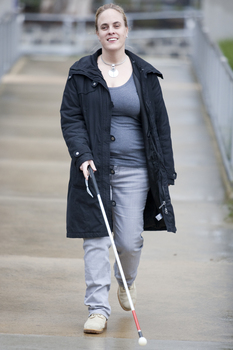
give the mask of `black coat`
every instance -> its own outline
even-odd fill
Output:
[[[84,57],[77,62],[70,68],[69,75],[64,92],[61,108],[61,124],[64,137],[72,160],[71,164],[67,203],[67,236],[74,238],[85,238],[102,237],[108,235],[96,196],[93,200],[87,192],[83,174],[78,167],[85,161],[93,159],[97,169],[96,178],[102,199],[111,228],[112,226],[112,203],[110,199],[110,184],[109,180],[110,166],[110,145],[112,141],[110,133],[112,109],[113,105],[107,85],[97,65],[97,58],[101,53],[101,49],[94,54]],[[144,230],[165,230],[176,233],[174,214],[169,195],[168,184],[173,184],[176,177],[174,165],[169,122],[158,79],[163,75],[151,65],[134,54],[126,50],[132,64],[135,82],[141,103],[141,115],[150,188],[144,213]],[[90,190],[94,193],[91,181],[89,181]]]

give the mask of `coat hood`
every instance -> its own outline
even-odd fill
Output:
[[[70,74],[84,74],[92,79],[93,79],[97,80],[98,78],[102,79],[102,75],[100,70],[98,68],[97,64],[97,60],[98,56],[102,54],[102,49],[99,49],[92,55],[82,57],[81,59],[73,64],[70,69]],[[128,50],[125,50],[126,54],[128,55],[131,60],[132,64],[136,64],[136,65],[140,72],[142,70],[146,76],[149,73],[153,73],[157,75],[159,77],[163,79],[163,77],[162,73],[155,68],[149,63],[144,60],[135,54]]]

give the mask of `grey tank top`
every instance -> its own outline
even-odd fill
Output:
[[[140,113],[140,102],[134,81],[133,74],[132,74],[129,80],[123,85],[118,87],[110,88],[109,89],[112,101],[114,106],[112,111],[111,126],[111,131],[110,156],[110,164],[115,166],[138,167],[146,167],[146,161]]]

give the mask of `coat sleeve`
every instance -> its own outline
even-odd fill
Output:
[[[157,111],[156,116],[156,123],[158,134],[159,139],[163,156],[164,163],[166,170],[169,184],[173,185],[177,175],[175,171],[174,164],[173,151],[172,146],[171,133],[168,115],[163,96],[159,81],[157,76],[153,80],[153,89],[152,89],[154,96],[155,110]]]
[[[80,166],[83,162],[94,158],[90,149],[90,143],[85,121],[79,101],[79,96],[73,76],[70,74],[65,87],[60,111],[61,117],[61,126],[64,138],[68,148],[71,158],[76,159],[77,166]]]

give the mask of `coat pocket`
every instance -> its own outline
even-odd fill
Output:
[[[106,236],[108,235],[101,212],[98,201],[97,197],[92,198],[85,189],[75,188],[74,186],[70,186],[68,194],[67,217],[67,231],[68,237],[91,238],[91,237]]]
[[[85,179],[83,173],[80,169],[78,165],[77,164],[76,160],[73,160],[71,166],[70,177],[71,185],[76,188],[83,189],[87,188],[86,187],[85,184]]]

